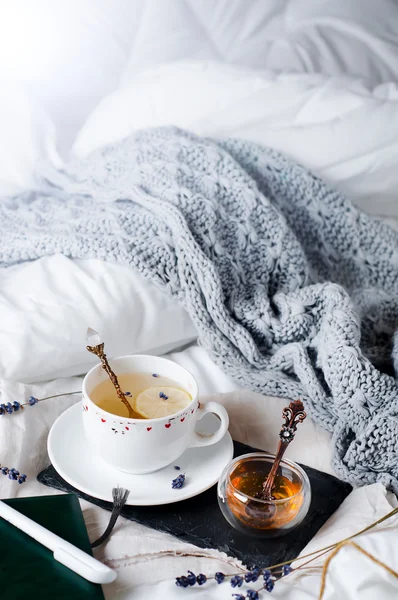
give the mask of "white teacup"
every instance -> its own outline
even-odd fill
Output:
[[[153,472],[170,464],[180,457],[187,448],[208,446],[220,441],[228,429],[229,421],[227,412],[223,406],[216,402],[198,403],[198,386],[194,377],[184,368],[165,358],[143,355],[130,355],[109,360],[112,369],[117,374],[133,372],[156,373],[179,382],[192,396],[192,401],[182,410],[170,416],[153,419],[129,419],[112,414],[98,407],[90,398],[90,392],[108,377],[99,364],[88,372],[84,379],[82,388],[83,422],[86,438],[96,453],[105,461],[121,471],[137,474]],[[208,435],[198,434],[195,430],[195,424],[207,413],[215,413],[220,419],[220,426],[216,432]]]

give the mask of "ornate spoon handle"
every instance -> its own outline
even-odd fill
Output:
[[[282,414],[285,421],[279,434],[280,440],[275,460],[265,482],[263,483],[263,487],[260,498],[264,500],[272,500],[272,490],[275,478],[281,461],[288,446],[294,438],[298,423],[303,422],[306,417],[303,403],[299,400],[291,402],[288,407],[284,407]]]
[[[93,330],[89,328],[87,332],[88,339],[90,339],[97,343],[93,346],[87,345],[86,347],[88,351],[96,355],[100,360],[102,364],[102,368],[104,369],[115,388],[117,394],[119,398],[127,408],[129,418],[134,418],[134,412],[131,406],[121,388],[116,375],[112,370],[108,362],[107,357],[104,351],[104,343],[101,343],[98,334]]]

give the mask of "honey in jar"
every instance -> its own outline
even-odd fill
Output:
[[[308,511],[311,495],[308,480],[305,474],[301,475],[301,468],[290,461],[283,461],[275,478],[272,493],[272,500],[268,501],[260,499],[263,485],[272,466],[273,460],[270,455],[247,455],[254,458],[237,460],[226,477],[224,483],[220,481],[219,490],[223,489],[224,500],[219,496],[220,507],[228,521],[237,529],[242,532],[261,537],[276,537],[286,533],[302,521]]]

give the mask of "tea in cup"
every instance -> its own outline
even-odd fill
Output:
[[[216,402],[198,403],[198,386],[194,377],[184,368],[165,358],[142,355],[133,355],[116,358],[109,361],[111,367],[117,375],[119,383],[134,412],[133,418],[128,416],[128,411],[117,395],[113,385],[100,365],[95,366],[85,377],[83,383],[83,424],[86,437],[92,448],[105,462],[122,471],[137,474],[153,472],[172,463],[183,454],[187,448],[212,445],[221,440],[228,428],[229,421],[227,412],[223,406]],[[207,413],[214,413],[220,418],[220,425],[216,432],[208,435],[199,434],[195,430],[196,423]]]

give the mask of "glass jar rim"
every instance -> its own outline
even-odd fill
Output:
[[[228,482],[235,491],[249,500],[263,504],[282,504],[292,500],[301,493],[306,482],[310,488],[310,484],[308,476],[302,468],[298,464],[291,460],[283,458],[280,464],[296,472],[299,476],[301,481],[301,485],[298,491],[293,495],[285,498],[272,500],[265,500],[253,497],[246,494],[234,486],[231,480],[232,467],[242,460],[249,459],[261,459],[265,461],[268,459],[275,459],[275,454],[259,452],[257,453],[250,453],[236,457],[230,464],[228,471]]]

